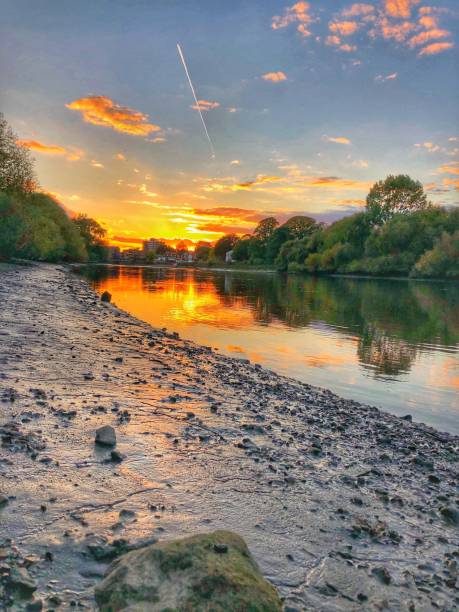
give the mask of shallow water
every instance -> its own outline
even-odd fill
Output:
[[[88,268],[84,272],[98,292],[108,290],[118,306],[157,327],[165,327],[199,343],[217,347],[224,353],[258,362],[276,371],[315,385],[328,388],[344,397],[375,405],[398,415],[411,414],[414,420],[424,422],[444,431],[459,433],[459,283],[339,278],[309,278],[266,273],[230,272],[187,269],[104,266]]]

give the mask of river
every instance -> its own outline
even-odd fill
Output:
[[[223,353],[257,362],[273,370],[317,386],[328,388],[344,397],[377,406],[397,415],[411,414],[414,420],[424,422],[444,431],[459,433],[459,283],[347,278],[286,276],[274,273],[225,271],[148,267],[99,266],[83,268],[83,272],[98,292],[109,291],[115,304],[157,327],[179,332],[182,337],[217,348]]]

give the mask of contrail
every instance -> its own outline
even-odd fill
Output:
[[[196,104],[196,107],[199,113],[204,129],[207,138],[209,142],[210,147],[212,156],[212,158],[215,158],[215,153],[214,149],[213,144],[206,126],[196,94],[194,87],[192,83],[182,50],[179,44],[177,42],[177,49],[183,65],[190,87]]]

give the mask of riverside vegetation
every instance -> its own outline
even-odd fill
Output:
[[[240,237],[234,234],[225,235],[214,244],[199,242],[196,249],[197,264],[216,266],[224,263],[227,252],[232,251],[233,260],[243,265],[276,267],[282,271],[318,274],[329,273],[346,273],[385,276],[389,275],[434,278],[459,278],[459,208],[448,209],[430,204],[421,184],[405,175],[390,176],[374,184],[367,197],[365,210],[339,220],[327,226],[307,216],[294,216],[282,225],[272,216],[259,223],[253,234]],[[51,195],[39,191],[33,168],[33,161],[27,149],[17,143],[16,136],[0,113],[0,260],[16,257],[42,261],[102,261],[106,259],[105,246],[106,231],[94,220],[80,214],[72,219]],[[154,253],[150,253],[149,261],[154,262]]]
[[[459,278],[459,208],[449,209],[430,204],[420,183],[405,175],[389,176],[372,187],[367,197],[365,210],[339,220],[327,226],[307,216],[294,216],[282,225],[273,217],[262,220],[253,234],[239,238],[235,235],[228,235],[221,238],[213,248],[209,245],[199,245],[197,251],[197,260],[213,265],[220,263],[225,252],[231,249],[234,261],[255,265],[266,265],[275,266],[282,271],[318,274],[329,273],[345,273],[384,276],[388,275],[439,278]]]
[[[52,195],[40,191],[34,171],[33,162],[28,149],[18,144],[16,136],[0,112],[0,259],[7,260],[14,257],[32,260],[53,262],[62,261],[98,261],[104,259],[105,229],[93,219],[81,214],[71,218],[64,209]]]

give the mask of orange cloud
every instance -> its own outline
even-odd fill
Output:
[[[339,34],[341,36],[347,36],[351,35],[356,32],[359,26],[357,22],[353,21],[342,21],[340,22],[333,22],[329,24],[329,30],[335,34]]]
[[[297,30],[305,37],[312,35],[308,28],[313,20],[309,13],[310,8],[310,4],[307,2],[300,1],[285,10],[283,16],[274,16],[272,19],[272,24],[271,26],[274,30],[286,27],[294,22],[298,23]]]
[[[454,174],[455,174],[459,175],[459,162],[452,162],[448,164],[446,164],[438,168],[437,169],[437,173]]]
[[[422,16],[419,20],[419,24],[423,27],[427,29],[435,29],[438,25],[438,17],[432,16]]]
[[[216,102],[217,101],[198,100],[199,106],[199,107],[196,105],[192,105],[191,108],[195,110],[207,111],[220,107],[220,103]]]
[[[386,40],[393,39],[399,42],[404,42],[407,38],[416,28],[414,23],[407,21],[400,23],[393,23],[384,17],[378,23],[382,37]],[[370,36],[375,36],[377,32],[374,30],[370,30]]]
[[[68,109],[79,111],[81,113],[85,122],[100,126],[109,127],[116,131],[138,136],[147,136],[152,132],[160,131],[160,127],[154,124],[148,123],[148,115],[138,111],[119,105],[106,96],[90,96],[85,98],[81,98],[65,105]]]
[[[327,142],[331,142],[339,144],[349,145],[352,144],[351,140],[345,137],[332,137],[325,135],[321,138]]]
[[[208,223],[201,225],[197,228],[201,233],[205,232],[223,234],[228,233],[243,234],[247,233],[247,228],[245,227],[234,225],[230,225],[222,223]]]
[[[92,160],[91,162],[91,166],[95,168],[100,168],[98,169],[104,168],[104,165],[96,160]]]
[[[341,39],[337,36],[327,36],[326,40],[326,44],[329,45],[335,45],[337,46],[341,44]]]
[[[446,178],[441,182],[447,187],[452,187],[457,190],[459,190],[459,179],[454,178],[450,179]]]
[[[50,155],[65,155],[69,161],[75,161],[81,159],[84,155],[85,152],[75,147],[68,147],[68,148],[57,145],[47,145],[35,140],[17,140],[16,143],[31,150]]]
[[[411,48],[417,46],[423,45],[432,40],[449,37],[451,33],[449,31],[440,29],[431,29],[433,30],[424,31],[413,37],[407,42]]]
[[[343,16],[348,17],[366,16],[370,14],[374,13],[375,9],[374,5],[362,3],[356,3],[345,9],[341,13]]]
[[[266,81],[275,82],[277,82],[275,83],[288,80],[284,72],[280,71],[276,72],[269,72],[263,75],[262,74],[262,78]]]
[[[339,49],[342,51],[347,52],[353,52],[357,50],[357,47],[354,45],[346,44],[342,44],[344,45],[340,45]]]
[[[241,189],[247,189],[255,185],[266,183],[277,182],[282,180],[282,177],[272,176],[258,175],[256,179],[250,180],[240,183],[235,186]]]
[[[414,5],[419,4],[420,0],[385,0],[385,7],[387,14],[391,16],[397,18],[409,18],[411,14],[411,10]]]
[[[116,159],[122,161],[126,161],[126,159],[125,155],[121,153],[117,153],[114,157]]]
[[[434,55],[450,49],[454,47],[454,44],[451,42],[436,42],[438,43],[433,43],[425,47],[420,51],[418,55],[421,56],[430,55]]]
[[[17,144],[32,150],[51,155],[63,155],[67,152],[65,148],[57,145],[46,145],[37,141],[33,140],[16,140]]]

